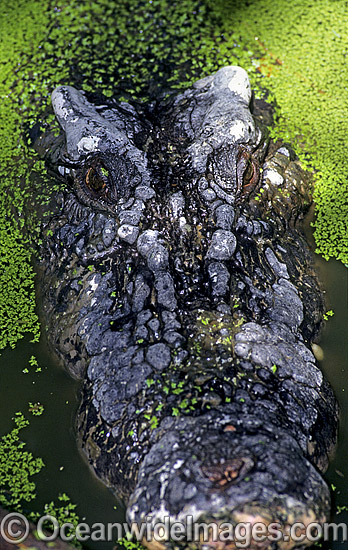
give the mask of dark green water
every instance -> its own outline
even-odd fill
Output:
[[[348,462],[347,458],[348,440],[348,332],[348,269],[334,259],[327,262],[317,257],[317,264],[320,278],[326,291],[327,309],[334,310],[334,315],[326,324],[321,340],[321,346],[324,352],[324,358],[321,364],[323,371],[333,387],[339,402],[341,411],[339,439],[339,445],[335,456],[325,478],[334,486],[333,493],[333,510],[338,506],[348,506]],[[324,549],[342,550],[347,548],[348,542],[332,542],[324,545]],[[344,522],[348,525],[348,513],[346,511],[333,515],[332,521],[339,523]]]
[[[54,360],[43,343],[33,345],[28,342],[22,342],[13,350],[7,350],[0,356],[0,401],[1,405],[0,426],[0,436],[13,428],[11,419],[16,411],[22,411],[30,421],[30,426],[22,431],[22,438],[33,455],[42,457],[46,467],[32,479],[37,484],[37,499],[28,505],[29,510],[42,510],[45,503],[55,500],[58,504],[57,497],[59,493],[67,493],[73,503],[78,504],[77,511],[81,520],[85,521],[90,525],[97,522],[103,523],[124,521],[124,509],[121,503],[116,500],[112,494],[95,476],[77,447],[73,427],[75,414],[79,401],[78,394],[79,384],[70,378]],[[41,373],[34,373],[34,368],[28,375],[22,372],[28,365],[29,357],[34,353],[43,369]],[[28,402],[40,402],[45,408],[44,414],[37,417],[28,412]],[[89,541],[86,547],[101,550],[111,548],[113,544],[94,543]]]
[[[0,434],[6,433],[14,426],[10,418],[20,409],[30,420],[30,426],[21,433],[34,455],[42,457],[46,466],[35,478],[37,485],[37,498],[31,509],[40,510],[44,503],[57,499],[58,494],[66,492],[73,502],[77,503],[79,516],[91,525],[96,522],[109,522],[124,521],[124,509],[107,488],[97,480],[77,448],[73,429],[75,412],[79,402],[78,393],[79,385],[67,375],[54,359],[43,342],[34,345],[24,341],[13,350],[5,350],[0,357],[0,401],[1,405],[0,426]],[[346,451],[348,446],[348,351],[347,347],[348,271],[343,265],[334,260],[327,262],[316,256],[316,261],[320,278],[326,291],[327,309],[333,309],[335,313],[326,324],[321,340],[324,356],[321,366],[334,388],[341,407],[341,423],[339,447],[326,478],[337,488],[333,491],[334,505],[348,505],[348,464]],[[29,375],[22,372],[27,366],[31,354],[36,356],[42,369],[42,373],[36,373],[29,366]],[[34,417],[28,411],[28,402],[44,404],[45,411],[42,416]],[[93,543],[89,541],[86,548],[105,550],[112,547],[112,544]],[[347,546],[338,542],[325,544],[324,549],[341,550]],[[347,513],[342,513],[332,519],[338,522],[348,521]]]

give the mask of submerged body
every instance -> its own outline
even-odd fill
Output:
[[[320,328],[323,311],[322,297],[311,263],[309,249],[298,225],[309,203],[306,176],[286,146],[267,145],[260,122],[249,110],[251,95],[247,74],[239,67],[227,67],[200,81],[175,99],[142,112],[127,104],[96,106],[87,101],[83,93],[66,86],[53,92],[53,106],[65,136],[64,144],[46,153],[73,187],[56,198],[56,214],[45,224],[41,268],[41,283],[51,342],[71,374],[83,380],[83,394],[77,422],[80,442],[98,476],[127,502],[127,521],[141,524],[150,515],[152,527],[166,517],[173,521],[251,522],[279,523],[285,528],[295,522],[326,521],[330,508],[329,491],[319,471],[325,471],[337,434],[337,405],[331,390],[317,366],[310,347]],[[261,548],[290,548],[299,543],[291,540],[262,544]],[[147,542],[153,549],[162,542]],[[250,547],[261,545],[251,540]]]

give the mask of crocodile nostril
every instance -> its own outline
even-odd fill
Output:
[[[213,465],[203,465],[201,468],[202,474],[213,483],[214,489],[225,489],[235,482],[241,479],[248,472],[253,468],[255,461],[249,457],[237,457],[219,464]]]

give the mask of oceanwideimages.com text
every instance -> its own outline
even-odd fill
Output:
[[[298,544],[305,541],[314,543],[320,540],[348,542],[348,529],[346,523],[312,523],[306,524],[298,522],[290,525],[285,525],[275,522],[267,524],[260,522],[247,522],[233,523],[229,522],[209,523],[194,521],[192,516],[187,517],[185,523],[173,521],[171,517],[165,517],[163,521],[154,523],[153,518],[148,516],[142,525],[122,523],[94,523],[90,525],[83,522],[76,525],[68,522],[60,526],[55,516],[45,515],[40,518],[36,527],[36,536],[46,542],[51,542],[59,538],[67,542],[75,540],[85,542],[89,540],[105,542],[116,541],[125,537],[138,541],[155,541],[161,543],[167,541],[180,542],[184,541],[202,543],[223,542],[227,543],[233,541],[238,548],[247,548],[251,542],[288,542],[292,541]],[[28,520],[21,513],[9,513],[2,520],[0,526],[0,535],[6,542],[16,544],[23,542],[28,536],[30,529]]]

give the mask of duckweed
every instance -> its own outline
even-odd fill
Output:
[[[221,27],[226,35],[227,44],[232,27],[238,30],[237,39],[248,50],[252,50],[251,66],[247,67],[252,80],[260,86],[269,90],[277,105],[277,123],[272,133],[273,137],[279,137],[291,143],[303,164],[315,170],[315,188],[316,218],[314,224],[317,251],[326,259],[335,257],[348,264],[347,222],[348,218],[348,161],[346,151],[346,139],[348,128],[348,75],[345,69],[348,43],[347,29],[348,15],[346,3],[341,1],[319,0],[315,2],[296,0],[292,2],[265,0],[215,0],[208,3],[216,16],[223,22]]]
[[[30,423],[25,418],[22,413],[18,412],[13,419],[15,426],[11,431],[0,439],[0,502],[2,506],[12,509],[21,510],[24,503],[28,503],[35,498],[35,483],[31,480],[32,476],[40,472],[44,464],[41,458],[34,458],[31,452],[24,450],[26,444],[20,440],[20,431]]]

